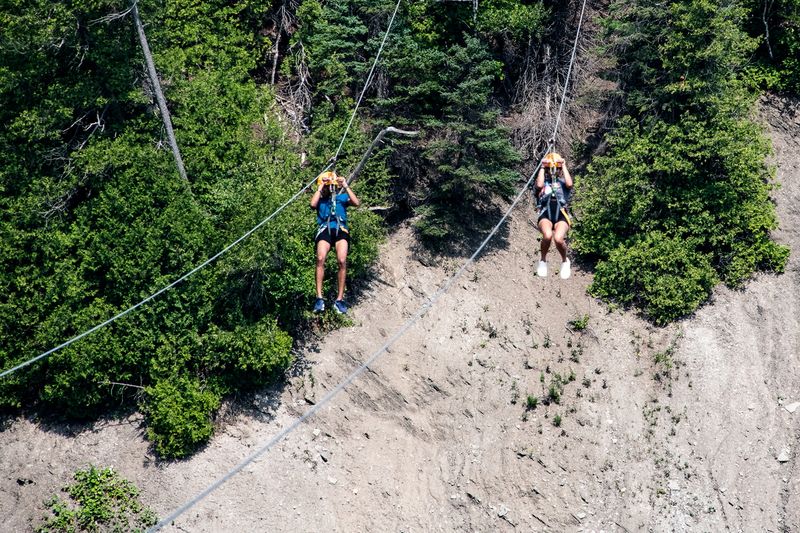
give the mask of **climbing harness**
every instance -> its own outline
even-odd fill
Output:
[[[558,176],[563,172],[563,167],[564,161],[560,154],[553,152],[548,152],[542,160],[542,167],[545,172],[545,180],[543,188],[543,193],[538,200],[539,213],[537,221],[546,215],[548,219],[555,224],[559,220],[558,215],[562,214],[568,225],[572,226],[572,220],[567,208],[568,203],[569,193],[565,188]]]
[[[335,171],[328,171],[320,174],[317,179],[317,184],[328,188],[329,194],[329,199],[324,200],[320,199],[320,203],[325,202],[330,203],[325,216],[325,221],[322,221],[318,213],[318,228],[315,237],[315,241],[323,232],[327,231],[333,235],[331,225],[335,220],[335,234],[338,238],[340,230],[349,235],[349,231],[346,220],[339,211],[339,196],[341,193],[336,185],[338,177]],[[318,210],[322,206],[318,205]]]

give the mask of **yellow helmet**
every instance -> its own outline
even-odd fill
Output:
[[[327,171],[320,174],[317,178],[317,183],[318,187],[324,185],[330,185],[336,183],[337,176],[334,171]]]
[[[542,163],[544,167],[549,168],[559,168],[563,166],[564,161],[561,155],[555,152],[550,152],[543,157]]]

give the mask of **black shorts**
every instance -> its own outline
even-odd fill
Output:
[[[571,226],[571,217],[568,215],[565,216],[565,210],[568,214],[567,208],[559,208],[558,204],[552,205],[544,204],[546,205],[540,206],[539,214],[537,218],[537,223],[544,218],[552,222],[555,227],[556,222],[565,221]]]
[[[344,240],[350,243],[350,238],[349,234],[346,230],[340,229],[338,231],[335,229],[326,228],[317,233],[315,240],[315,249],[318,242],[323,241],[327,242],[333,247],[337,241]]]

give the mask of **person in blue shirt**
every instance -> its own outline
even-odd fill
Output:
[[[334,172],[325,172],[318,177],[318,188],[311,198],[310,203],[311,208],[316,210],[318,228],[315,240],[316,260],[315,280],[316,284],[316,299],[314,311],[318,313],[325,310],[325,301],[322,294],[325,260],[332,247],[335,249],[339,268],[337,280],[338,284],[338,290],[334,308],[337,313],[344,314],[348,309],[344,299],[346,275],[346,263],[350,241],[350,236],[347,220],[346,208],[351,205],[356,207],[360,205],[360,200],[350,188],[344,177],[338,175]]]

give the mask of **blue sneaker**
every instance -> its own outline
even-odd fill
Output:
[[[348,306],[346,304],[343,300],[336,300],[334,304],[334,308],[337,313],[340,314],[346,314],[348,310]]]
[[[325,302],[323,298],[317,298],[315,302],[314,309],[312,310],[316,313],[319,313],[324,312],[325,308]]]

